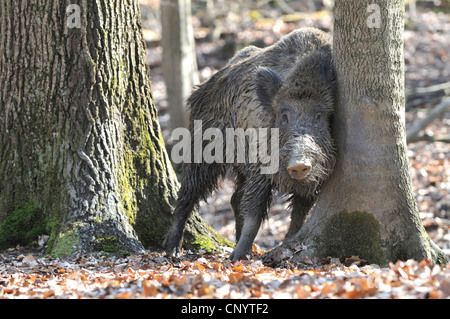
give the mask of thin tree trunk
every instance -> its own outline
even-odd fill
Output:
[[[337,110],[334,121],[334,134],[337,146],[338,160],[335,172],[324,186],[316,204],[310,212],[310,216],[293,241],[284,243],[282,247],[272,253],[271,258],[279,259],[296,251],[294,259],[298,261],[308,256],[324,257],[328,256],[339,257],[347,255],[357,255],[373,263],[385,264],[389,261],[412,259],[420,260],[427,258],[436,262],[444,262],[446,257],[427,235],[420,219],[412,191],[406,144],[404,116],[404,69],[403,46],[404,2],[400,0],[390,1],[340,1],[335,2],[334,51],[338,81],[338,91]]]
[[[169,226],[178,184],[163,143],[151,91],[142,36],[138,1],[80,1],[32,0],[17,2],[0,0],[0,180],[0,222],[17,212],[17,207],[28,203],[44,212],[51,233],[49,251],[52,255],[67,255],[95,250],[138,252],[149,246],[159,247]],[[209,230],[201,235],[211,237],[217,235]]]
[[[164,80],[165,79],[171,126],[174,129],[180,127],[188,127],[188,117],[185,107],[185,103],[192,91],[193,86],[199,83],[197,68],[194,35],[191,18],[191,0],[163,0],[161,4],[162,39]]]

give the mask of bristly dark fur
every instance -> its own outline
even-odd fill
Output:
[[[273,188],[291,194],[292,220],[288,235],[294,234],[301,226],[308,211],[313,203],[319,187],[331,173],[334,166],[335,156],[330,127],[330,121],[334,107],[336,83],[330,38],[323,32],[312,28],[302,28],[289,34],[272,46],[262,49],[251,46],[243,49],[234,56],[224,68],[196,88],[188,100],[187,105],[190,112],[190,131],[193,136],[193,120],[202,120],[202,131],[211,128],[219,128],[225,137],[225,128],[280,128],[280,155],[279,172],[271,175],[260,175],[261,163],[244,163],[238,164],[214,163],[210,164],[200,163],[187,164],[174,215],[174,222],[164,242],[166,250],[171,251],[180,248],[186,220],[200,200],[207,197],[217,186],[217,180],[229,169],[236,177],[236,190],[232,197],[231,203],[236,217],[236,237],[238,244],[230,258],[237,259],[249,252],[254,238],[271,202]],[[308,158],[312,165],[311,171],[304,180],[298,181],[291,178],[287,171],[287,163],[296,156]],[[288,125],[283,124],[283,113],[286,118],[292,118]],[[227,142],[224,138],[224,150]]]

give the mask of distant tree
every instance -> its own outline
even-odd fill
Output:
[[[191,0],[163,0],[161,4],[162,39],[163,55],[163,70],[167,93],[167,97],[169,108],[170,120],[172,129],[188,126],[187,115],[185,108],[185,102],[191,93],[193,86],[199,82],[198,77],[194,36],[192,24],[191,5]]]
[[[387,1],[375,0],[346,1],[341,0],[335,3],[334,50],[338,81],[337,109],[334,120],[334,130],[338,159],[335,172],[324,186],[318,199],[303,227],[289,240],[268,255],[269,259],[279,260],[294,253],[294,260],[301,261],[305,256],[340,257],[347,255],[357,255],[374,263],[385,264],[389,261],[412,259],[421,260],[425,258],[442,264],[447,261],[446,256],[429,238],[422,224],[412,191],[405,132],[404,63],[403,50],[404,0]]]

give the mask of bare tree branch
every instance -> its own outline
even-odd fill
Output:
[[[446,91],[446,90],[450,90],[450,81],[434,85],[427,87],[420,87],[408,90],[406,90],[406,95],[408,98],[413,96],[420,95],[437,93],[443,90]]]
[[[445,96],[439,104],[435,106],[431,112],[427,116],[421,120],[416,122],[411,129],[407,135],[407,143],[411,143],[420,140],[424,140],[425,136],[424,134],[421,138],[422,139],[418,139],[420,132],[429,124],[436,118],[441,114],[449,110],[450,110],[450,96]]]

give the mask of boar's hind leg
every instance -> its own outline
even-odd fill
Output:
[[[305,197],[298,195],[293,195],[291,202],[292,211],[291,216],[291,221],[289,229],[286,235],[286,239],[291,237],[300,230],[305,220],[306,216],[314,203],[314,198]]]
[[[229,258],[234,261],[237,260],[251,252],[252,245],[263,220],[267,215],[267,211],[271,201],[272,195],[270,182],[266,180],[259,180],[257,181],[250,181],[250,183],[246,183],[242,196],[239,211],[240,215],[243,219],[242,228],[235,249]]]
[[[189,165],[186,166],[184,177],[178,195],[177,204],[174,213],[172,225],[164,241],[163,246],[166,252],[172,253],[175,252],[180,253],[184,229],[188,218],[201,199],[206,199],[216,187],[218,178],[224,174],[225,170],[223,165],[213,163],[211,164]]]
[[[240,237],[243,224],[244,220],[242,215],[240,211],[240,208],[242,196],[244,192],[245,177],[243,175],[239,174],[236,179],[235,184],[235,191],[232,196],[231,199],[230,203],[232,207],[234,213],[236,226],[236,242],[238,242]]]

